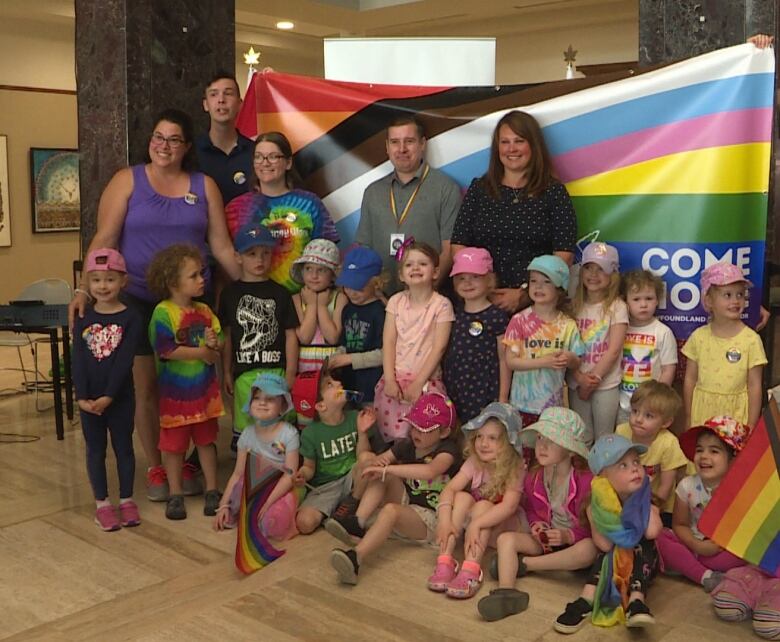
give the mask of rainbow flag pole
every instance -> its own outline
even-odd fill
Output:
[[[247,460],[237,528],[237,534],[235,558],[235,564],[239,571],[248,575],[262,568],[282,556],[285,551],[279,550],[272,546],[260,527],[258,516],[259,511],[270,494],[281,475],[281,471],[271,468],[259,473],[257,459],[253,456],[248,456]]]
[[[770,395],[770,401],[759,422],[752,432],[746,445],[732,464],[699,520],[699,528],[702,533],[727,550],[750,563],[759,566],[770,574],[780,576],[780,473],[780,431],[780,415],[775,398]]]

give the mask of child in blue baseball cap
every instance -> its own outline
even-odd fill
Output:
[[[382,257],[369,247],[357,246],[348,251],[344,257],[342,269],[334,284],[343,288],[348,300],[341,313],[341,331],[340,344],[346,352],[331,356],[328,363],[331,368],[343,368],[340,378],[345,388],[360,392],[364,403],[372,405],[374,398],[374,389],[382,374],[382,344],[385,316],[385,307],[382,298]]]
[[[654,618],[645,603],[647,589],[657,572],[659,559],[655,540],[663,529],[658,508],[652,504],[650,485],[639,457],[647,451],[647,447],[630,441],[621,435],[611,434],[599,438],[590,451],[587,462],[595,476],[591,485],[591,503],[587,510],[594,543],[601,552],[594,563],[585,586],[577,600],[567,604],[565,611],[555,620],[555,631],[566,634],[574,633],[583,625],[589,616],[595,625],[605,627],[623,623],[632,628],[640,628],[654,624]]]

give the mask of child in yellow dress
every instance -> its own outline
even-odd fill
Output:
[[[762,371],[767,359],[759,336],[742,321],[742,314],[747,304],[747,289],[752,286],[739,267],[725,262],[719,262],[710,266],[701,273],[702,298],[705,309],[710,313],[710,322],[693,333],[681,351],[688,359],[684,383],[685,427],[701,425],[713,415],[726,415],[750,426],[755,426],[760,416],[762,388]]]

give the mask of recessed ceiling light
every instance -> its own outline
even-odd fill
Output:
[[[280,21],[276,23],[276,28],[277,28],[281,30],[290,30],[294,28],[294,23],[290,21]]]

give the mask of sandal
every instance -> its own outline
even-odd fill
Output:
[[[446,585],[446,592],[448,596],[459,599],[466,599],[472,597],[478,592],[483,580],[483,574],[479,564],[472,561],[464,561],[459,572],[455,578]]]
[[[428,579],[428,587],[431,591],[438,592],[446,592],[448,583],[452,581],[455,577],[458,571],[458,564],[451,555],[438,555],[434,573]]]

